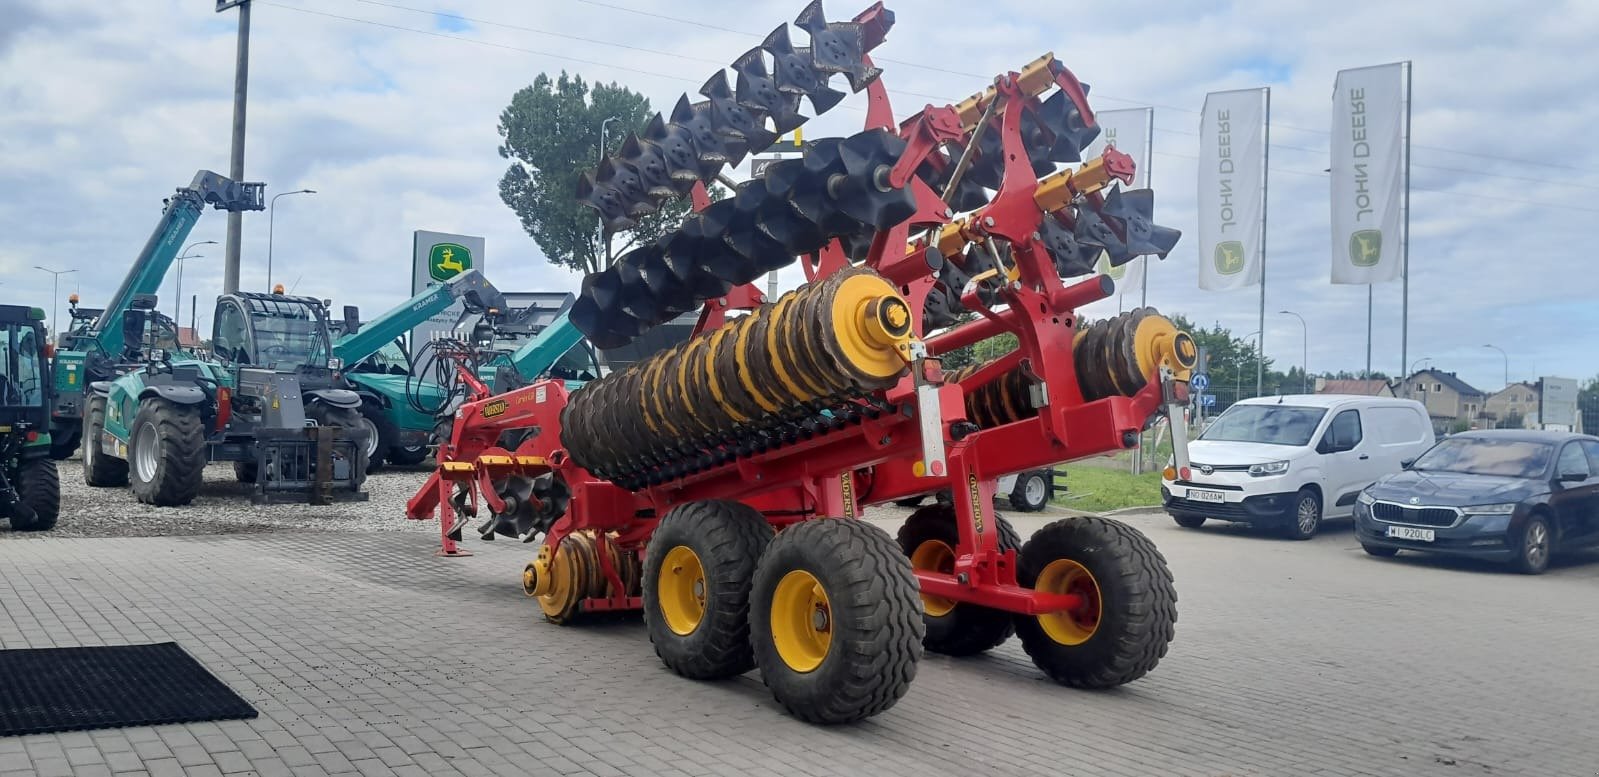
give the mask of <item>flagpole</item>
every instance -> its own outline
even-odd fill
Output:
[[[1368,381],[1371,377],[1372,371],[1372,344],[1373,322],[1373,284],[1368,284],[1368,326],[1366,350],[1366,367],[1364,376]]]
[[[1404,171],[1405,181],[1403,200],[1404,214],[1402,236],[1402,320],[1401,373],[1407,379],[1408,355],[1409,254],[1410,204],[1411,127],[1411,106],[1412,102],[1411,87],[1412,62],[1407,60],[1403,64],[1405,75]]]
[[[1263,88],[1265,101],[1262,175],[1262,191],[1260,241],[1260,270],[1259,325],[1261,333],[1257,342],[1259,353],[1257,359],[1257,387],[1256,396],[1263,396],[1264,320],[1265,315],[1267,212],[1269,200],[1269,149],[1271,92],[1269,86]]]
[[[1144,156],[1145,176],[1145,188],[1153,188],[1152,169],[1153,107],[1148,107],[1146,111],[1147,120],[1146,135],[1146,144]],[[1147,307],[1147,286],[1148,272],[1147,257],[1142,256],[1137,259],[1141,265],[1141,294],[1140,307]]]

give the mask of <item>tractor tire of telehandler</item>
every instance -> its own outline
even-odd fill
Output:
[[[1063,518],[1042,528],[1023,546],[1017,575],[1021,585],[1060,594],[1073,593],[1084,597],[1085,606],[1076,610],[1032,616],[1016,615],[1017,631],[1024,649],[1036,665],[1056,682],[1073,687],[1095,689],[1115,687],[1144,676],[1158,664],[1173,637],[1177,617],[1176,596],[1167,562],[1149,539],[1132,527],[1099,516]]]
[[[953,656],[975,655],[999,646],[1016,632],[1013,613],[977,605],[921,595],[927,634],[923,644],[928,651]],[[953,572],[959,533],[953,506],[934,504],[918,510],[907,519],[898,532],[899,545],[914,569],[926,569],[948,573]],[[1016,530],[997,513],[994,517],[999,551],[1020,550],[1022,544]]]
[[[16,487],[20,500],[32,511],[33,516],[26,520],[14,516],[10,521],[14,531],[46,531],[55,527],[60,511],[60,487],[58,471],[55,461],[45,456],[23,461],[19,466]]]
[[[362,422],[360,408],[340,408],[317,401],[306,408],[306,416],[321,426],[325,426],[344,429],[355,441],[356,460],[352,464],[355,491],[361,490],[369,470],[365,426]]]
[[[100,440],[103,434],[107,399],[103,397],[93,397],[88,402],[84,419],[83,444],[83,471],[85,484],[91,487],[126,487],[129,481],[129,469],[127,460],[104,454],[100,448]]]
[[[206,459],[204,425],[199,406],[177,405],[155,397],[143,399],[131,426],[128,451],[132,490],[141,503],[167,507],[187,505],[196,497],[202,484]]]
[[[773,537],[773,530],[759,511],[735,501],[707,500],[680,505],[667,513],[651,536],[643,562],[642,591],[644,617],[650,640],[665,665],[678,675],[699,680],[723,679],[744,673],[755,667],[750,641],[750,591],[757,562]]]
[[[757,566],[751,600],[750,631],[762,679],[777,701],[798,719],[817,724],[838,724],[862,720],[891,708],[908,690],[922,655],[925,630],[918,587],[908,560],[888,533],[861,520],[824,518],[808,520],[785,529],[774,538]]]

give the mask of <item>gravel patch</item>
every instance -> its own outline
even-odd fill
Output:
[[[178,536],[297,531],[379,532],[384,531],[438,532],[434,521],[411,521],[404,518],[405,504],[431,473],[432,467],[387,468],[368,477],[365,487],[370,499],[364,502],[340,502],[325,506],[298,504],[253,505],[249,500],[249,487],[236,481],[230,463],[208,465],[200,495],[188,506],[172,508],[150,506],[137,501],[130,488],[91,488],[84,484],[80,458],[58,462],[62,492],[61,514],[55,530],[43,533],[14,532],[0,519],[0,541],[52,537],[70,538]],[[863,517],[885,527],[892,534],[910,511],[890,504],[866,507]]]
[[[252,505],[249,499],[249,487],[236,481],[230,464],[216,464],[206,467],[204,485],[192,505],[174,508],[156,507],[137,502],[130,488],[91,488],[84,484],[81,461],[76,458],[58,462],[62,494],[61,514],[55,530],[41,534],[10,531],[8,524],[0,520],[0,540],[40,537],[119,537],[227,534],[297,530],[438,532],[433,521],[408,521],[404,516],[405,504],[426,479],[431,468],[421,467],[385,470],[369,476],[365,485],[370,500],[363,502],[338,502],[323,507],[300,504]]]

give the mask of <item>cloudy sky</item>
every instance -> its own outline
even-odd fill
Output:
[[[1511,380],[1543,374],[1582,378],[1599,373],[1599,285],[1585,240],[1599,212],[1599,152],[1590,138],[1599,118],[1596,2],[1543,3],[1517,9],[1489,2],[1121,2],[1064,6],[1027,0],[899,0],[897,25],[877,55],[899,114],[966,96],[1000,73],[1051,50],[1087,82],[1099,110],[1155,105],[1154,176],[1158,220],[1189,233],[1173,255],[1150,271],[1149,304],[1244,333],[1256,330],[1257,291],[1199,292],[1194,234],[1198,111],[1208,90],[1273,87],[1266,349],[1283,366],[1301,363],[1300,323],[1275,311],[1289,307],[1308,319],[1311,369],[1361,369],[1365,363],[1365,288],[1329,285],[1328,136],[1331,87],[1337,69],[1409,59],[1415,61],[1410,361],[1427,357],[1483,389],[1502,385],[1504,365],[1491,343],[1508,351]],[[407,297],[412,230],[429,229],[486,236],[486,271],[498,286],[514,290],[576,289],[577,275],[550,266],[498,197],[497,117],[514,91],[545,70],[630,85],[662,109],[800,10],[802,1],[621,0],[254,0],[246,178],[269,182],[268,194],[313,187],[319,194],[280,199],[273,246],[274,280],[375,313]],[[0,299],[49,306],[52,277],[33,266],[79,270],[62,278],[61,299],[80,285],[86,304],[103,304],[150,233],[164,197],[202,168],[227,172],[236,14],[215,14],[211,0],[0,0]],[[1401,371],[1398,283],[1376,288],[1375,369]],[[201,246],[184,270],[184,297],[199,293],[203,331],[221,282],[221,246]],[[245,218],[243,280],[249,288],[266,288],[267,215]],[[864,117],[858,95],[807,126],[807,137],[854,132]],[[223,240],[225,216],[212,210],[190,240]],[[830,0],[829,16],[848,17],[860,8]],[[170,275],[161,307],[172,309]],[[1090,312],[1116,312],[1111,301]]]

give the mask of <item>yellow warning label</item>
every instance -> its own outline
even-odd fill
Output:
[[[985,530],[981,499],[981,491],[975,474],[968,474],[968,481],[971,505],[974,518],[974,529],[977,534],[982,534]]]

